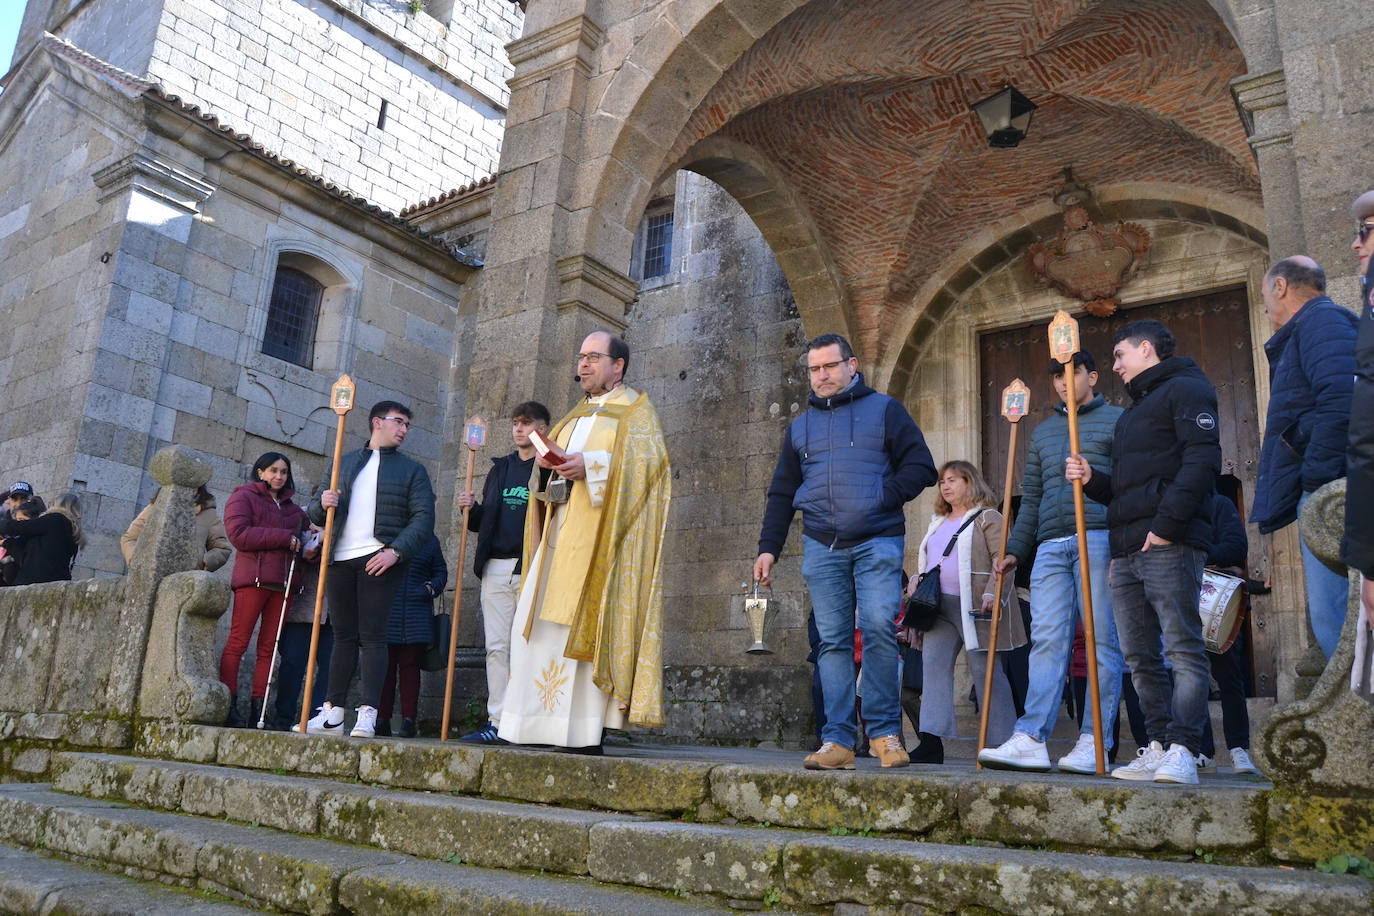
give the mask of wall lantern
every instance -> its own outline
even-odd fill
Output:
[[[1014,148],[1025,138],[1028,132],[1032,115],[1037,106],[1013,86],[1007,88],[973,105],[972,108],[979,118],[992,148]]]

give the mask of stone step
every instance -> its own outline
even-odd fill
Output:
[[[65,795],[35,784],[0,785],[0,831],[7,842],[187,888],[203,889],[242,901],[251,908],[316,916],[345,912],[365,916],[452,912],[492,914],[496,916],[537,913],[543,916],[699,916],[732,912],[714,901],[696,902],[648,891],[522,871],[499,871],[453,862],[427,861],[390,851],[283,833],[266,827],[227,823],[223,820],[152,811]],[[97,903],[57,911],[77,913],[202,913],[200,900],[165,890],[183,901],[181,909],[102,909]],[[53,912],[28,905],[43,889],[37,882],[47,873],[39,871],[27,898],[18,880],[14,912]],[[55,890],[65,881],[75,889],[79,883],[70,864],[34,857],[53,866],[51,882]],[[0,853],[0,889],[8,893],[12,871]],[[102,882],[107,876],[89,871],[91,884]],[[151,894],[162,889],[129,883]],[[202,912],[244,912],[236,907]],[[162,896],[147,900],[162,906]],[[9,898],[0,897],[9,913]]]
[[[193,892],[165,887],[105,872],[7,845],[0,845],[0,912],[17,916],[46,916],[53,913],[80,914],[87,916],[229,916],[254,912],[236,904],[208,899]]]
[[[650,813],[707,822],[727,820],[823,831],[877,832],[946,842],[991,841],[1020,846],[1050,845],[1116,855],[1208,855],[1217,860],[1250,864],[1294,858],[1280,836],[1266,833],[1267,784],[1255,778],[1207,776],[1199,787],[1169,787],[1126,782],[1104,777],[978,772],[968,765],[879,770],[875,761],[861,760],[857,771],[819,773],[802,770],[798,753],[730,748],[646,747],[611,748],[603,758],[422,740],[366,740],[179,725],[140,737],[141,752],[154,756],[306,775],[321,774],[396,788],[414,788],[564,807]]]
[[[1154,911],[1163,899],[1176,911],[1203,914],[1264,913],[1312,916],[1367,912],[1374,901],[1369,881],[1314,872],[1158,861],[878,838],[824,836],[812,832],[608,817],[588,827],[585,874],[603,884],[537,884],[519,871],[498,872],[412,858],[391,850],[368,848],[199,817],[122,807],[27,786],[0,791],[0,821],[30,831],[10,841],[33,844],[40,835],[49,850],[205,887],[288,912],[327,913],[335,905],[357,914],[437,912],[457,900],[480,912],[702,912],[707,903],[835,908],[847,904],[899,910],[913,904],[940,911],[1111,916]],[[106,790],[152,787],[166,799],[180,774],[183,801],[209,786],[195,775],[216,767],[138,761],[105,782]],[[99,767],[120,767],[103,755],[63,755],[64,777],[93,776]],[[320,822],[327,831],[337,792],[378,790],[320,780]],[[232,777],[262,786],[276,780],[292,790],[305,779],[239,772]],[[617,897],[619,910],[599,895],[643,895],[650,889],[698,899],[689,905],[665,896]],[[411,830],[399,823],[391,835],[398,838],[434,828],[427,822]],[[528,843],[529,825],[510,824],[505,831]],[[389,816],[402,821],[407,812],[397,807]],[[533,896],[546,909],[527,905]]]

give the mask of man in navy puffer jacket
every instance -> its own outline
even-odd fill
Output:
[[[1271,391],[1251,519],[1262,533],[1272,533],[1293,522],[1312,491],[1346,475],[1346,447],[1355,367],[1356,315],[1325,296],[1326,278],[1323,269],[1311,258],[1296,256],[1277,261],[1266,275],[1262,286],[1265,309],[1277,331],[1264,346],[1271,370]],[[1313,633],[1328,659],[1336,648],[1347,611],[1347,578],[1331,571],[1300,543],[1309,612]]]
[[[853,769],[856,735],[853,645],[856,607],[863,640],[864,714],[872,748],[884,767],[908,765],[909,759],[902,745],[895,618],[902,597],[901,576],[905,531],[903,505],[937,480],[935,465],[920,430],[900,402],[865,385],[849,342],[839,335],[826,334],[808,343],[806,358],[812,392],[809,409],[788,425],[768,495],[753,578],[767,586],[796,509],[803,512],[803,572],[811,597],[821,641],[817,659],[826,716],[821,748],[804,761],[808,769]]]

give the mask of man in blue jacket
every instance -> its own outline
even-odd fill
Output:
[[[1262,533],[1272,533],[1294,522],[1311,493],[1326,483],[1345,476],[1347,436],[1355,365],[1356,315],[1325,296],[1326,278],[1323,269],[1311,257],[1295,256],[1275,262],[1262,283],[1265,308],[1277,332],[1264,344],[1270,367],[1271,389],[1252,519]],[[1328,659],[1335,650],[1346,615],[1347,579],[1326,567],[1301,543],[1309,616],[1318,643]]]
[[[854,637],[856,609],[863,640],[863,710],[872,749],[884,768],[906,766],[910,760],[902,744],[895,617],[902,598],[901,576],[905,533],[903,505],[937,480],[936,468],[920,431],[901,403],[866,386],[849,342],[840,335],[826,334],[809,341],[805,358],[811,386],[810,409],[788,424],[767,499],[753,579],[768,585],[796,509],[803,514],[803,569],[821,639],[817,660],[826,717],[821,748],[804,760],[807,769],[853,769],[856,743]]]
[[[1076,627],[1083,613],[1073,488],[1063,474],[1070,451],[1066,402],[1062,400],[1032,434],[1022,481],[1022,503],[998,570],[1007,574],[1036,557],[1031,574],[1031,648],[1025,709],[1011,737],[999,747],[981,749],[978,759],[985,767],[1048,772],[1050,764],[1046,741],[1055,726],[1071,657]],[[1110,556],[1106,505],[1084,501],[1104,742],[1114,733],[1119,706],[1124,666],[1114,621],[1108,575]],[[1081,453],[1098,471],[1109,472],[1115,426],[1124,409],[1107,403],[1094,389],[1099,378],[1093,354],[1079,351],[1073,357]],[[1061,771],[1084,774],[1096,773],[1093,718],[1084,715],[1078,742],[1058,763]],[[1063,363],[1050,361],[1055,388],[1061,399],[1068,397]]]

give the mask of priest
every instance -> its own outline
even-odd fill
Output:
[[[601,752],[603,729],[632,725],[651,728],[663,726],[661,550],[670,494],[670,466],[658,418],[647,396],[623,383],[631,356],[624,341],[608,331],[596,331],[586,337],[576,357],[577,378],[585,396],[545,437],[534,439],[537,457],[530,488],[533,497],[527,514],[522,567],[525,571],[512,629],[510,675],[498,737],[514,744],[550,745],[592,754]]]

